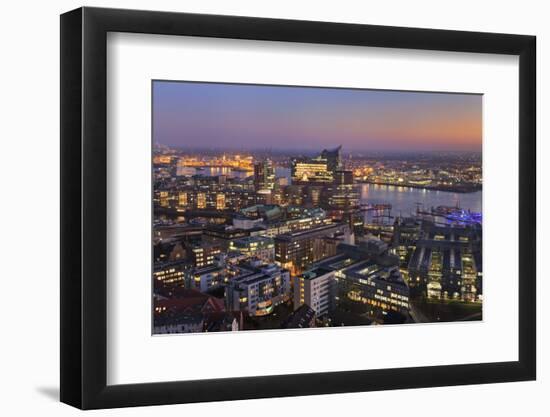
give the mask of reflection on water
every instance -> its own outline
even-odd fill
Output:
[[[470,193],[458,193],[405,187],[369,184],[362,184],[357,186],[360,193],[361,203],[378,204],[386,203],[392,205],[392,216],[401,215],[406,216],[415,213],[417,206],[427,210],[441,205],[448,206],[458,206],[465,210],[470,210],[476,212],[482,212],[482,191]]]
[[[184,167],[178,166],[177,171],[177,175],[182,176],[191,176],[195,175],[212,176],[219,176],[223,175],[232,178],[239,178],[243,179],[253,175],[253,171],[248,171],[240,170],[229,167],[208,167],[200,168],[188,167]]]

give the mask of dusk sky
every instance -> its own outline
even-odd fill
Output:
[[[407,92],[376,90],[341,89],[182,82],[153,81],[153,140],[157,143],[191,149],[213,148],[243,150],[275,149],[286,150],[315,150],[342,145],[345,151],[403,151],[450,150],[481,151],[482,133],[482,95]]]

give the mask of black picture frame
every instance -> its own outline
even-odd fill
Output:
[[[88,409],[292,396],[532,380],[536,378],[536,161],[535,127],[536,90],[536,38],[532,36],[273,19],[96,8],[84,7],[61,15],[61,369],[61,401],[79,408]],[[250,377],[107,386],[107,276],[106,272],[107,206],[107,180],[106,42],[108,32],[120,32],[345,45],[517,55],[519,59],[519,308],[519,361],[489,363]]]

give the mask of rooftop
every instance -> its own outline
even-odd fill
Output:
[[[296,310],[281,324],[281,328],[307,328],[311,327],[310,324],[315,317],[315,311],[305,304]]]
[[[308,235],[328,230],[335,229],[342,227],[347,225],[344,223],[334,223],[332,224],[319,226],[319,227],[312,228],[295,232],[282,234],[277,236],[276,239],[283,240],[289,240],[302,237],[307,237]]]
[[[246,236],[248,237],[244,237],[238,238],[233,240],[233,242],[243,244],[245,244],[257,242],[261,242],[272,243],[273,239],[269,237],[263,236]]]
[[[334,269],[329,268],[321,266],[319,266],[311,269],[303,273],[300,277],[307,280],[311,280],[322,277],[323,276],[330,273],[334,272]]]
[[[201,268],[195,270],[195,274],[204,274],[218,271],[222,271],[224,268],[221,266],[215,265],[211,265],[209,266],[208,266]]]

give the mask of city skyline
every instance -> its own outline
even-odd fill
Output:
[[[152,171],[153,334],[190,333],[469,321],[481,321],[483,312],[482,207],[483,170],[481,148],[481,96],[406,92],[178,82],[154,83]]]
[[[210,148],[233,150],[264,150],[274,148],[306,153],[322,147],[330,148],[340,144],[351,152],[365,151],[390,152],[462,151],[480,152],[482,140],[482,95],[470,94],[305,87],[167,81],[153,81],[153,138],[156,143],[191,150]]]

